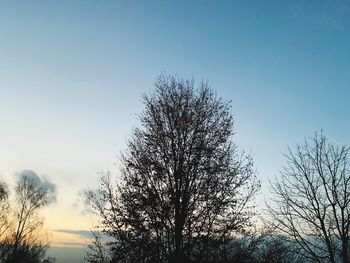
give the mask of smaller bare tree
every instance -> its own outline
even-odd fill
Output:
[[[39,210],[50,203],[52,200],[52,192],[54,185],[46,181],[42,181],[33,171],[25,170],[20,174],[14,190],[15,194],[14,199],[10,206],[6,205],[7,213],[10,217],[10,221],[3,215],[0,216],[0,220],[4,217],[4,221],[0,221],[1,224],[0,227],[6,222],[6,227],[3,227],[3,236],[0,241],[1,251],[1,255],[0,262],[14,263],[16,262],[29,263],[33,262],[40,263],[54,262],[52,258],[47,258],[45,255],[48,245],[46,232],[42,228],[43,224],[43,220],[39,215]],[[7,190],[1,191],[6,193],[5,198],[7,195]],[[2,189],[8,189],[4,187]]]
[[[10,220],[9,216],[10,208],[8,199],[9,195],[8,187],[6,183],[2,180],[0,178],[0,262],[3,262],[3,260],[6,256],[7,252],[7,248],[4,244],[6,239],[6,235],[10,227]]]
[[[268,207],[271,217],[272,227],[291,240],[299,245],[301,254],[315,262],[328,262],[335,263],[339,257],[343,263],[349,263],[348,248],[348,242],[350,226],[350,175],[348,157],[350,148],[346,146],[337,146],[328,142],[326,137],[322,133],[317,133],[310,141],[305,140],[304,145],[298,145],[295,151],[290,150],[286,155],[287,165],[281,170],[281,177],[272,186],[274,196],[271,203]]]
[[[85,262],[94,263],[107,263],[111,261],[111,257],[110,252],[107,245],[106,246],[106,242],[103,238],[104,234],[99,231],[95,229],[91,231],[93,237],[93,241],[92,243],[88,245],[88,249],[86,253],[86,255],[84,259]]]
[[[0,241],[1,241],[9,227],[9,218],[8,216],[9,212],[9,208],[8,195],[9,197],[8,187],[4,181],[0,179]]]

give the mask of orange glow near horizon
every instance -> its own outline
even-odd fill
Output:
[[[44,213],[42,214],[45,218],[44,223],[44,228],[48,230],[49,236],[49,241],[50,247],[84,247],[91,243],[91,238],[87,237],[86,234],[90,232],[94,227],[98,220],[92,215],[82,215],[79,209],[74,209],[71,207],[63,210],[61,206],[53,206],[45,209]],[[85,232],[83,236],[80,232]]]

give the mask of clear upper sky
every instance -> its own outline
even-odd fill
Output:
[[[350,94],[350,1],[295,0],[291,1],[258,1],[0,1],[0,175],[11,181],[17,173],[27,168],[47,177],[57,185],[57,202],[45,211],[47,227],[53,231],[54,245],[67,246],[79,244],[82,231],[91,228],[93,219],[83,212],[84,206],[79,200],[79,194],[84,188],[97,186],[98,172],[114,168],[114,164],[125,144],[132,128],[138,125],[137,114],[142,111],[141,94],[150,90],[158,74],[163,71],[199,81],[208,80],[219,96],[231,100],[236,121],[236,141],[239,146],[252,154],[263,185],[263,197],[268,191],[268,178],[275,177],[284,161],[282,153],[320,129],[336,143],[348,144],[350,140],[349,104]]]

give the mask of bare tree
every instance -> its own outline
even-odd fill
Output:
[[[140,118],[142,128],[135,129],[122,158],[122,178],[116,186],[111,182],[108,172],[102,179],[100,190],[101,199],[90,192],[90,198],[93,202],[95,210],[102,218],[102,224],[106,233],[115,238],[115,255],[122,257],[125,261],[140,262],[184,262],[195,258],[199,260],[209,252],[208,247],[210,239],[222,242],[248,224],[251,213],[249,202],[260,187],[254,169],[251,157],[238,152],[236,145],[231,140],[233,133],[233,118],[230,112],[230,103],[217,98],[215,94],[205,83],[201,83],[199,89],[194,89],[194,81],[183,81],[171,76],[162,75],[155,84],[155,91],[142,99],[146,107]]]
[[[273,227],[292,241],[296,242],[301,247],[300,254],[316,262],[336,262],[337,258],[341,258],[343,263],[349,263],[348,245],[350,222],[350,174],[348,160],[349,146],[337,146],[328,142],[326,137],[322,133],[316,134],[310,141],[306,140],[303,145],[298,145],[294,152],[290,149],[286,156],[287,164],[281,172],[281,178],[272,185],[274,197],[269,207]]]
[[[96,229],[95,229],[91,231],[93,237],[93,241],[92,243],[88,245],[88,249],[86,253],[86,255],[84,259],[85,262],[94,263],[106,263],[110,262],[111,258],[110,251],[108,250],[108,246],[106,246],[106,240],[103,240],[103,233],[102,233]]]
[[[13,213],[10,224],[6,231],[5,236],[1,241],[1,245],[3,249],[2,262],[7,262],[12,263],[16,262],[29,263],[33,262],[40,263],[53,262],[53,259],[45,256],[46,250],[48,246],[46,233],[42,230],[43,220],[38,214],[39,210],[52,201],[52,189],[53,185],[46,182],[43,183],[39,177],[32,171],[28,170],[24,170],[19,176],[15,189],[15,198],[11,204],[8,211]]]
[[[9,227],[10,223],[9,222],[9,211],[10,209],[8,199],[9,196],[8,187],[4,181],[0,179],[0,241],[1,241]]]
[[[4,245],[7,236],[6,235],[11,225],[10,219],[9,217],[10,209],[8,197],[9,197],[9,193],[7,184],[0,177],[0,262],[2,263],[4,258],[5,258],[7,253],[7,249]]]
[[[3,180],[2,181],[0,177],[0,200],[2,201],[7,198],[8,194],[7,186]]]
[[[43,223],[41,218],[37,214],[38,210],[43,207],[47,204],[47,192],[28,176],[25,175],[19,179],[19,180],[15,190],[17,199],[18,209],[15,214],[15,220],[16,224],[15,228],[13,244],[13,254],[14,256],[18,254],[18,250],[22,247],[38,243],[40,237],[40,233],[39,231]]]

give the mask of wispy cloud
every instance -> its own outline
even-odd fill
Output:
[[[91,201],[87,198],[87,192],[90,191],[86,188],[82,188],[84,189],[80,189],[77,194],[77,197],[73,205],[75,208],[79,209],[79,210],[82,215],[86,215],[91,214],[93,213]]]
[[[101,206],[104,206],[108,203],[104,199],[99,191],[95,189],[93,190],[87,188],[83,188],[78,191],[76,201],[72,204],[75,208],[80,210],[81,214],[84,215],[93,214],[94,210],[93,212],[92,205],[93,207],[92,200],[88,196],[92,195],[96,197],[96,201],[98,201]]]
[[[87,230],[79,230],[63,229],[55,229],[52,231],[57,232],[69,234],[75,235],[83,238],[91,238],[93,237],[91,233],[91,231]]]
[[[52,183],[48,177],[44,176],[40,177],[37,173],[32,170],[28,170],[26,169],[16,174],[18,178],[18,181],[29,180],[38,190],[42,190],[48,193],[47,199],[49,204],[57,202],[57,188],[56,184]]]
[[[62,248],[81,248],[86,246],[87,244],[86,242],[74,241],[59,241],[52,244],[52,247],[57,248],[61,247]]]

